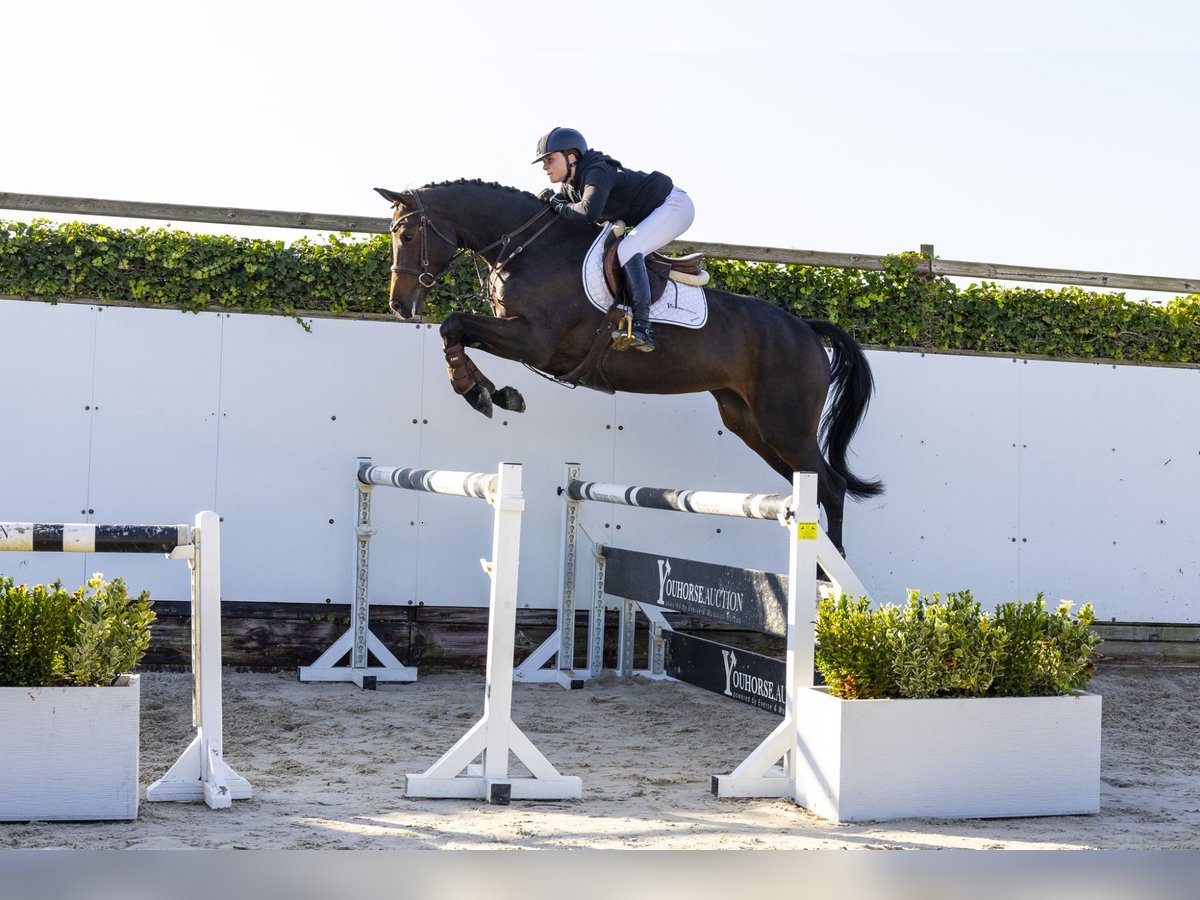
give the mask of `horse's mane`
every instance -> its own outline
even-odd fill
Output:
[[[534,194],[516,187],[505,185],[495,182],[486,182],[479,178],[471,179],[461,178],[456,180],[433,183],[425,186],[426,188],[449,187],[460,185],[473,185],[490,189],[518,194],[533,200],[539,199]]]

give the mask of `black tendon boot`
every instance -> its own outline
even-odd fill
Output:
[[[649,317],[650,297],[650,286],[643,254],[634,254],[622,268],[624,279],[623,292],[625,301],[632,311],[632,328],[628,346],[643,352],[652,352],[655,348],[654,339]]]

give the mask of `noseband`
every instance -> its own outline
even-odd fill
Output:
[[[406,221],[416,216],[420,243],[420,268],[394,263],[389,270],[394,274],[406,274],[417,275],[420,286],[429,289],[433,287],[455,259],[464,252],[464,248],[459,248],[457,242],[444,234],[427,214],[417,191],[411,189],[415,209],[395,219],[389,229],[394,236]],[[553,216],[525,242],[517,246],[506,257],[504,251],[515,236],[526,230],[541,218],[551,213],[551,207],[545,206],[530,219],[511,233],[504,234],[497,240],[476,252],[476,256],[483,256],[492,249],[501,248],[496,262],[492,267],[493,273],[501,270],[547,229],[556,220]],[[439,238],[455,247],[456,251],[438,271],[430,272],[428,231],[432,231]]]

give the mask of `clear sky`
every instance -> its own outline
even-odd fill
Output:
[[[687,236],[701,241],[882,254],[933,243],[942,258],[1200,278],[1196,225],[1200,195],[1200,7],[1182,2],[1089,0],[830,2],[739,0],[532,2],[525,0],[329,0],[165,2],[54,2],[5,4],[0,19],[0,191],[383,216],[387,205],[370,190],[377,185],[400,188],[460,177],[481,177],[536,191],[547,185],[539,167],[530,166],[537,137],[556,124],[575,126],[595,146],[636,169],[665,171],[692,196],[698,216]],[[0,211],[0,217],[27,219],[34,214]]]

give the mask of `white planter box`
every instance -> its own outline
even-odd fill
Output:
[[[124,676],[112,687],[78,687],[0,688],[0,821],[136,819],[138,810],[139,766],[140,675]]]
[[[817,815],[841,822],[906,818],[978,818],[1098,813],[1100,778],[1101,696],[1084,692],[1066,696],[1019,698],[840,700],[819,687],[800,692],[796,712],[801,743],[796,776],[796,799]]]

